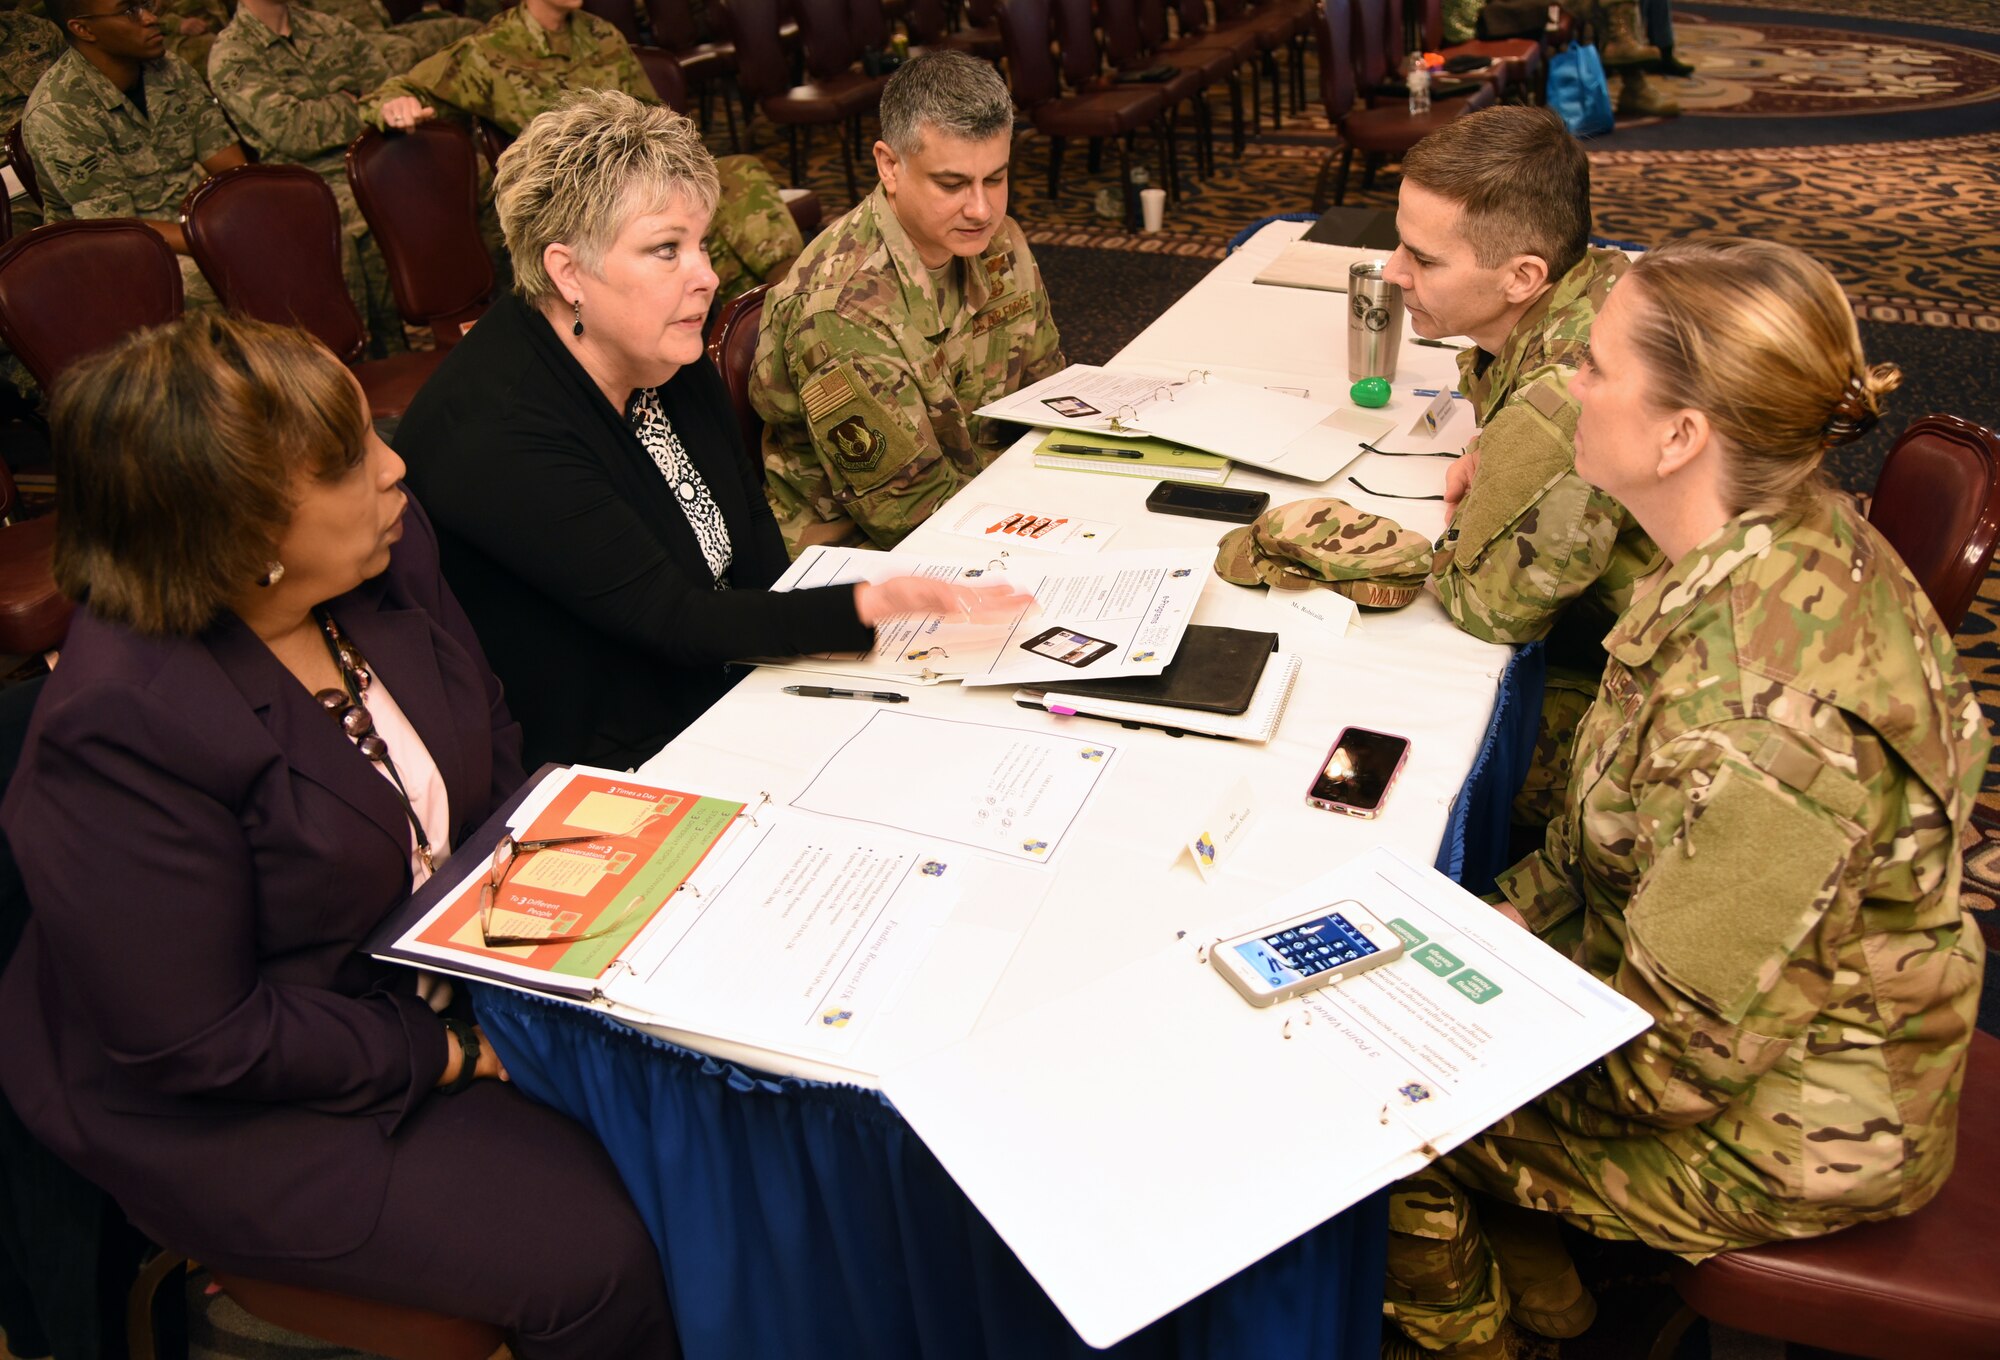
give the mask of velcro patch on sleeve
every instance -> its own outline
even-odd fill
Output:
[[[858,390],[850,373],[843,366],[829,370],[809,382],[801,393],[802,408],[808,422],[816,426],[830,413],[858,397]]]
[[[1852,846],[1849,834],[1833,819],[1792,793],[1774,788],[1756,776],[1725,768],[1696,804],[1691,798],[1684,838],[1662,851],[1626,912],[1632,947],[1649,957],[1661,972],[1729,1023],[1739,1023],[1757,997],[1776,985],[1785,963],[1833,901]]]

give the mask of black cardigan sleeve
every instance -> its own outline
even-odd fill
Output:
[[[873,636],[856,615],[851,586],[775,594],[761,589],[714,590],[678,563],[618,472],[631,436],[597,391],[552,366],[526,328],[542,318],[515,302],[509,315],[496,307],[431,379],[397,435],[426,508],[442,527],[598,632],[683,668],[752,656],[866,649]],[[752,500],[731,496],[730,534],[746,550],[744,565],[770,582],[772,541],[782,562],[782,543],[760,487]],[[734,418],[725,406],[690,424],[727,437]],[[706,389],[702,404],[712,406],[720,384]]]

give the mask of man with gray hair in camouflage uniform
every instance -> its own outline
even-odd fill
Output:
[[[751,388],[751,403],[765,423],[766,494],[794,556],[810,544],[871,542],[890,548],[987,466],[1003,448],[1001,430],[974,409],[1060,369],[1065,363],[1043,283],[1022,231],[1005,210],[1014,115],[1011,95],[991,66],[960,54],[933,51],[902,66],[885,86],[879,110],[883,137],[873,148],[881,183],[873,194],[820,235],[766,300]]]
[[[1468,336],[1475,345],[1459,353],[1460,384],[1481,432],[1447,475],[1446,498],[1451,520],[1432,561],[1432,587],[1459,628],[1492,643],[1517,644],[1546,639],[1549,671],[1534,762],[1515,808],[1516,821],[1535,827],[1547,823],[1568,784],[1573,737],[1605,666],[1602,639],[1630,600],[1637,580],[1659,563],[1659,552],[1624,507],[1578,478],[1572,453],[1578,410],[1568,388],[1585,353],[1592,318],[1628,262],[1619,251],[1589,249],[1589,166],[1584,151],[1553,112],[1509,105],[1467,116],[1424,139],[1405,158],[1397,221],[1401,241],[1384,274],[1403,288],[1411,326],[1421,337]]]

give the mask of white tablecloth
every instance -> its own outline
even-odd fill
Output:
[[[655,1031],[673,1042],[772,1072],[863,1083],[893,1061],[1077,988],[1173,940],[1177,931],[1200,932],[1370,847],[1384,844],[1423,864],[1436,856],[1451,804],[1477,755],[1509,651],[1462,635],[1428,594],[1401,611],[1365,614],[1344,639],[1318,636],[1264,590],[1208,581],[1195,622],[1279,631],[1283,646],[1307,658],[1276,740],[1263,746],[1170,735],[1019,708],[1006,689],[917,688],[906,712],[1076,733],[1122,748],[1121,762],[1094,800],[1058,868],[1016,870],[1048,883],[1037,910],[1033,891],[963,909],[947,928],[895,1012],[881,1018],[843,1069],[667,1030]],[[1310,388],[1320,398],[1345,398],[1345,296],[1249,282],[1305,224],[1273,223],[1225,261],[1120,354],[1114,365],[1205,367],[1231,378]],[[766,667],[756,671],[640,771],[652,780],[729,795],[764,793],[786,802],[875,706],[787,697],[780,686],[814,678]],[[1211,544],[1230,526],[1147,512],[1148,479],[1037,470],[1031,461],[1040,434],[1026,436],[960,494],[966,502],[1021,503],[1121,524],[1110,549]],[[1358,820],[1307,807],[1302,798],[1337,730],[1353,723],[1410,737],[1410,760],[1377,820]],[[1404,434],[1428,401],[1408,389],[1448,386],[1457,378],[1451,351],[1412,345],[1406,332],[1385,448],[1460,448],[1473,430],[1463,401],[1438,436],[1414,439]],[[1258,811],[1244,840],[1211,884],[1179,852],[1220,796],[1240,778],[1251,781]],[[1434,538],[1444,525],[1439,502],[1376,500],[1339,477],[1318,487],[1236,467],[1228,484],[1270,490],[1273,502],[1335,494]],[[1350,469],[1378,491],[1440,491],[1448,460],[1364,457]],[[927,524],[897,550],[933,558],[986,550]],[[996,945],[1017,928],[1025,931],[987,998]]]

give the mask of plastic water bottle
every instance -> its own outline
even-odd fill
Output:
[[[1422,53],[1412,53],[1407,80],[1409,114],[1413,116],[1427,114],[1431,108],[1430,73]]]

